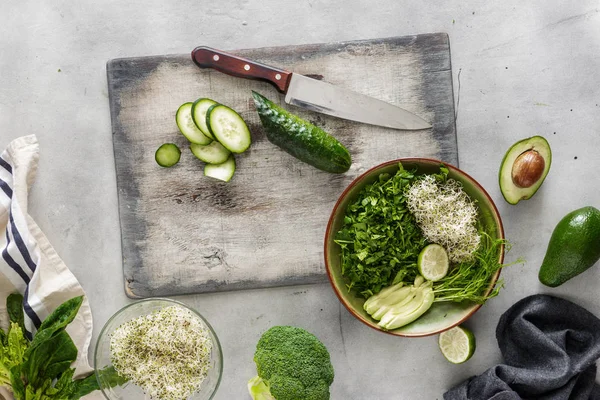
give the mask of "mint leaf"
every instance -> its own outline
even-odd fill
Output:
[[[71,363],[77,358],[77,349],[67,332],[63,330],[58,334],[43,342],[30,353],[29,357],[23,365],[23,373],[28,383],[38,388],[46,379],[54,379],[70,368]]]
[[[68,300],[55,309],[42,323],[25,354],[26,358],[42,343],[63,331],[68,324],[73,321],[83,301],[83,296],[79,296]]]

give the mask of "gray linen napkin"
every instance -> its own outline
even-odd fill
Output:
[[[596,361],[600,356],[600,320],[583,308],[567,300],[549,295],[532,295],[519,301],[511,307],[501,316],[496,331],[496,337],[505,362],[488,369],[482,374],[468,379],[444,394],[444,400],[515,400],[520,399],[561,400],[600,400],[600,386],[595,383],[596,373]]]

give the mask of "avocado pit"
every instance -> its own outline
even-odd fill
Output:
[[[512,145],[505,154],[500,167],[499,176],[499,181],[501,192],[505,200],[510,204],[516,204],[520,201],[529,199],[535,194],[544,181],[550,168],[552,159],[552,153],[549,144],[546,139],[541,136],[534,136],[519,141]]]
[[[545,168],[545,159],[535,150],[531,149],[520,154],[516,159],[513,165],[511,173],[513,183],[518,187],[523,188],[529,188],[541,178]]]

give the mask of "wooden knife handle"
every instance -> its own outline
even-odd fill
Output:
[[[255,62],[208,47],[201,46],[196,48],[192,52],[192,58],[196,65],[201,68],[212,68],[226,74],[238,77],[266,81],[273,84],[280,92],[285,93],[287,90],[291,76],[290,72]]]

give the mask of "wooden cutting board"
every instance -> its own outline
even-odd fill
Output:
[[[362,172],[382,162],[402,157],[431,157],[456,165],[458,161],[449,41],[444,33],[411,36],[347,42],[239,50],[230,52],[261,62],[307,75],[375,97],[412,111],[432,124],[433,129],[422,131],[400,131],[361,124],[309,112],[285,104],[288,109],[333,134],[349,149],[353,160],[352,168],[345,174],[332,174],[320,171],[288,155],[266,139],[251,99],[251,90],[255,90],[282,105],[284,97],[266,83],[235,78],[212,70],[201,70],[194,65],[189,54],[115,59],[107,62],[107,70],[119,204],[126,295],[134,298],[326,282],[322,246],[327,222],[334,203],[347,185]],[[181,104],[200,97],[209,97],[238,111],[250,127],[253,143],[248,151],[237,157],[237,171],[228,184],[203,176],[203,163],[193,157],[175,122],[175,112]],[[161,168],[154,161],[154,151],[164,142],[175,142],[182,150],[181,162],[173,168]]]

